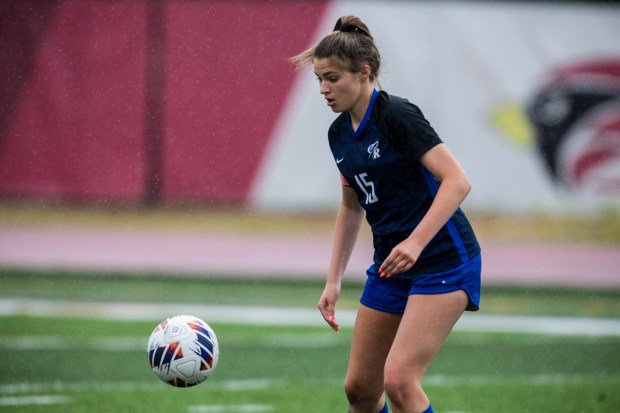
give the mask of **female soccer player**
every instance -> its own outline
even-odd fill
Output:
[[[335,316],[335,306],[340,294],[342,276],[348,262],[364,216],[370,225],[373,233],[374,255],[356,319],[345,387],[351,413],[388,413],[385,393],[394,413],[434,412],[422,387],[423,376],[454,325],[465,310],[475,311],[479,308],[481,262],[479,246],[472,229],[459,206],[470,190],[470,184],[462,168],[437,135],[418,107],[406,100],[375,89],[380,67],[380,55],[368,28],[361,20],[351,15],[339,18],[333,31],[315,46],[290,59],[298,66],[313,66],[322,94],[332,111],[340,114],[328,130],[328,140],[342,180],[342,201],[337,215],[333,248],[325,288],[318,303],[320,313],[336,332],[339,328]]]

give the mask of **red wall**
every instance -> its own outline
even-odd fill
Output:
[[[243,203],[293,79],[294,70],[285,59],[308,46],[325,8],[325,1],[294,2],[284,1],[164,1],[159,9],[156,2],[87,0],[59,1],[14,0],[0,8],[0,53],[3,94],[0,98],[0,196],[59,200],[143,202],[150,187],[161,201],[194,201],[224,203]]]

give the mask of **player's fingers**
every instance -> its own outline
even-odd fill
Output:
[[[389,277],[393,274],[403,273],[408,270],[412,267],[412,263],[406,259],[402,259],[398,260],[394,260],[391,262],[386,264],[385,261],[380,270],[380,277]]]
[[[336,318],[332,315],[328,317],[328,323],[332,328],[334,331],[339,332],[339,326],[335,319]]]
[[[381,277],[385,277],[386,275],[391,274],[395,257],[393,253],[391,253],[384,261],[382,264],[379,269],[379,273]]]
[[[385,276],[389,278],[394,274],[398,274],[406,272],[411,266],[407,261],[402,261],[399,263],[394,265],[392,270],[388,271]]]
[[[332,313],[333,315],[333,311],[329,310],[326,306],[321,306],[323,305],[319,304],[318,308],[323,318],[324,318],[326,322]]]
[[[327,323],[331,325],[334,320],[334,313],[333,306],[330,306],[326,303],[319,302],[318,307],[319,310],[322,316]]]
[[[385,276],[396,272],[401,259],[398,254],[392,253],[385,259],[379,270],[381,276]]]

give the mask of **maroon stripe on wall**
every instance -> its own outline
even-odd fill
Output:
[[[3,138],[6,134],[5,130],[10,124],[23,89],[33,70],[33,65],[41,44],[54,17],[57,5],[55,1],[27,0],[7,0],[0,4],[0,92],[0,143],[0,151],[2,147]]]
[[[32,1],[4,2],[0,7],[2,70],[5,94],[0,101],[0,197],[32,198],[89,202],[159,202],[244,203],[248,198],[250,187],[296,74],[286,58],[307,47],[325,10],[327,1],[248,0],[244,1],[165,1],[84,0]],[[152,34],[162,27],[161,38]]]
[[[59,3],[45,37],[40,42],[39,53],[31,58],[32,69],[29,77],[21,89],[19,100],[13,109],[11,124],[4,129],[0,154],[0,191],[4,197],[30,197],[61,200],[100,201],[114,200],[135,201],[141,195],[143,154],[144,56],[145,29],[144,24],[145,2],[66,1]],[[34,5],[29,15],[35,17],[39,6]],[[29,31],[29,24],[24,24],[21,29]]]

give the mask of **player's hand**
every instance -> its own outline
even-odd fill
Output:
[[[418,243],[411,239],[409,237],[394,247],[379,269],[379,276],[388,278],[395,274],[403,273],[411,269],[416,262],[423,249]]]
[[[335,318],[335,306],[340,294],[340,286],[334,286],[326,285],[322,295],[317,305],[317,306],[323,317],[328,324],[334,331],[339,332],[339,326]]]

